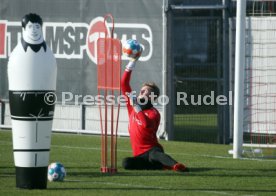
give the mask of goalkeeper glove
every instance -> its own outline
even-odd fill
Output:
[[[135,68],[136,63],[140,57],[143,51],[143,49],[141,46],[141,51],[138,56],[134,58],[130,58],[129,62],[126,66],[126,70],[131,71]]]

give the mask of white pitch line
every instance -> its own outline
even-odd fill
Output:
[[[166,153],[174,155],[192,156],[193,157],[205,157],[209,158],[226,159],[232,159],[232,157],[226,156],[207,155],[199,154],[194,154],[182,153],[166,152]],[[51,147],[65,148],[72,149],[92,150],[102,151],[101,150],[101,148],[95,147],[83,147],[75,146],[57,145],[51,145]],[[246,158],[240,158],[240,160],[244,160],[261,161],[272,162],[276,162],[276,160],[268,159]],[[0,145],[8,145],[6,144],[12,145],[12,142],[2,141],[0,139]],[[133,151],[129,150],[117,149],[117,151],[122,152],[129,152],[131,153]]]
[[[180,189],[172,187],[167,187],[153,186],[139,185],[135,184],[121,183],[108,182],[92,181],[74,180],[66,180],[64,181],[73,182],[87,182],[95,184],[112,185],[119,186],[139,188],[150,189],[160,190],[167,191],[177,191],[175,192],[182,191],[194,191],[206,193],[212,193],[220,195],[227,195],[232,196],[236,194],[234,194],[228,193],[224,191],[210,191],[198,190]]]
[[[84,183],[86,182],[96,184],[112,185],[120,186],[133,187],[140,188],[144,188],[159,189],[167,189],[169,188],[157,187],[142,185],[138,185],[123,183],[119,183],[109,182],[95,181],[75,180],[66,180],[64,181],[73,182],[84,182]]]
[[[228,193],[223,191],[222,191],[203,191],[201,192],[212,193],[220,195],[232,195],[230,196],[235,195],[237,194]]]
[[[101,148],[93,147],[80,147],[74,146],[76,147],[69,146],[53,145],[51,146],[56,147],[65,148],[76,149],[91,150],[99,150],[100,152]],[[168,154],[173,154],[177,155],[177,154],[181,155],[194,156],[200,156],[204,157],[217,158],[221,158],[232,159],[232,157],[217,156],[207,155],[194,155],[186,153],[178,153],[168,152]],[[132,152],[131,150],[127,150],[117,149],[117,151],[124,152]]]
[[[168,154],[183,155],[197,157],[205,157],[209,158],[226,159],[232,159],[232,157],[226,156],[207,155],[197,154],[198,155],[193,154],[183,153],[179,153],[167,152]],[[74,146],[76,147],[69,146],[53,145],[51,146],[56,147],[63,148],[76,149],[91,150],[95,150],[100,151],[101,149],[102,148],[92,147],[80,147]],[[257,159],[255,158],[240,158],[240,160],[246,160],[263,161],[267,161],[276,162],[276,160]],[[133,152],[130,150],[117,149],[117,151],[122,152]]]
[[[190,192],[194,191],[206,193],[211,193],[219,195],[227,195],[232,196],[237,194],[233,194],[223,191],[211,191],[197,190],[181,189],[166,187],[168,188],[162,187],[150,186],[142,185],[138,185],[123,183],[105,182],[96,181],[92,181],[78,180],[65,179],[64,182],[81,182],[85,183],[86,182],[94,184],[112,185],[128,187],[142,188],[147,189],[165,190],[170,191],[192,191]],[[15,175],[9,174],[11,175],[5,174],[4,175],[0,175],[0,177],[15,177]],[[254,195],[241,195],[244,196],[256,196]],[[175,190],[176,189],[178,190]]]

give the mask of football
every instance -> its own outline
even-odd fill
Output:
[[[141,55],[142,51],[142,47],[141,46],[137,40],[130,39],[128,40],[127,41],[123,43],[122,49],[123,55],[124,55],[130,58],[135,58]]]
[[[48,180],[52,182],[53,181],[63,181],[66,175],[66,172],[64,167],[61,163],[57,162],[53,162],[55,163],[51,163],[48,167]]]

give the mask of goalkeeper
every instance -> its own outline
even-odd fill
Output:
[[[133,96],[130,84],[131,75],[137,61],[139,57],[135,59],[131,59],[128,64],[123,74],[121,82],[122,86],[122,93],[126,96],[127,107],[129,119],[129,127],[130,140],[134,157],[128,157],[124,159],[122,164],[124,169],[135,170],[147,170],[166,169],[183,172],[188,171],[188,168],[184,165],[176,161],[168,155],[164,153],[164,149],[158,142],[156,135],[157,130],[160,123],[160,115],[157,109],[153,107],[152,102],[154,96],[154,100],[158,97],[160,93],[158,88],[155,83],[150,82],[148,83],[144,83],[137,98]]]

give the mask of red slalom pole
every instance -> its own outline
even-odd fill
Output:
[[[101,131],[101,173],[108,173],[112,174],[117,173],[117,141],[118,125],[120,105],[119,103],[112,103],[111,105],[107,103],[107,97],[111,95],[113,98],[115,95],[119,96],[121,92],[121,86],[120,81],[121,73],[121,44],[120,40],[113,38],[114,28],[114,20],[112,14],[107,14],[104,18],[104,20],[102,24],[102,28],[108,29],[107,20],[110,17],[112,24],[110,36],[106,29],[104,38],[99,38],[97,42],[97,59],[98,95],[103,95],[104,99],[104,103],[99,103]],[[117,108],[117,114],[114,119],[115,112],[115,108]],[[102,109],[102,105],[104,108],[104,115]]]

